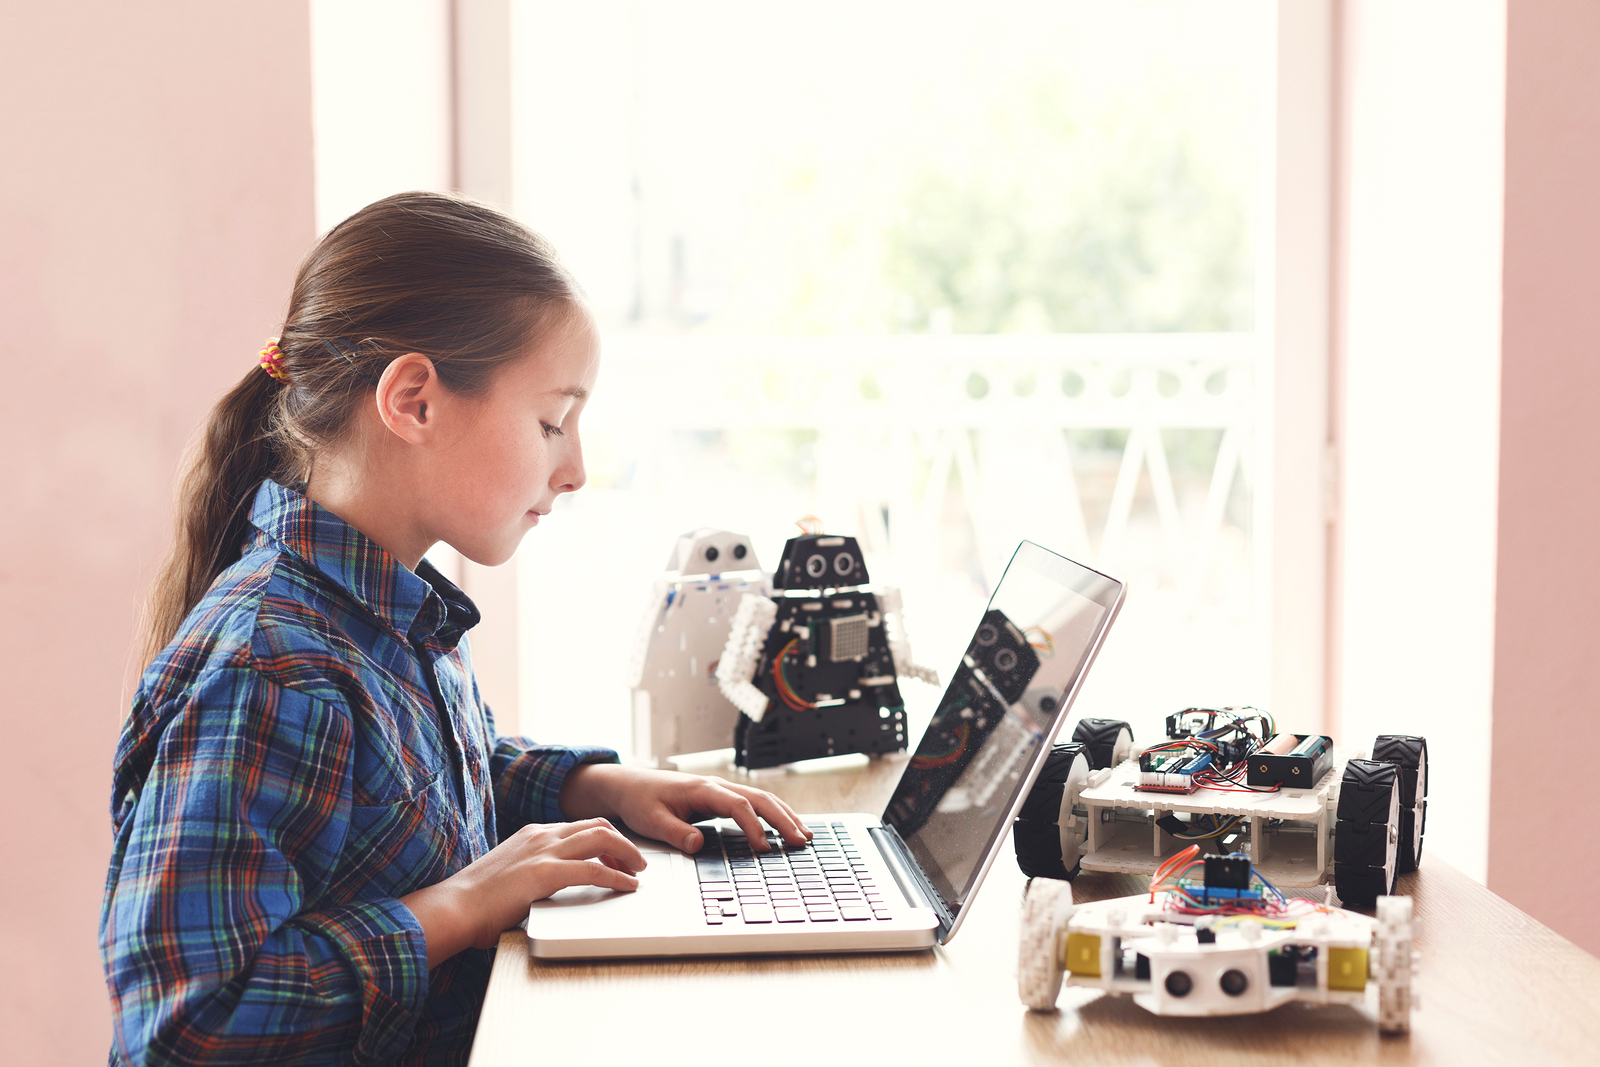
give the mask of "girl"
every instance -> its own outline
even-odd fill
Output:
[[[599,371],[597,331],[575,283],[541,239],[493,209],[448,196],[412,193],[374,203],[326,234],[300,266],[282,335],[215,409],[181,490],[176,545],[151,594],[145,670],[115,756],[113,844],[100,939],[114,1009],[113,1063],[465,1063],[498,935],[524,917],[529,903],[575,884],[634,890],[644,857],[608,820],[693,851],[702,843],[694,819],[731,816],[763,847],[762,818],[793,844],[810,836],[792,810],[767,792],[713,779],[622,767],[607,749],[550,747],[499,735],[478,693],[465,634],[480,618],[472,602],[422,557],[441,540],[482,565],[502,564],[558,497],[585,484],[577,422]]]

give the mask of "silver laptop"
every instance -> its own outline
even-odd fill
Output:
[[[761,853],[729,820],[704,823],[706,844],[696,856],[654,844],[635,893],[574,886],[532,905],[526,925],[533,957],[552,958],[907,950],[924,949],[953,937],[1034,780],[1123,601],[1123,583],[1024,540],[1013,556],[895,792],[881,816],[862,814],[802,815],[816,837],[804,848],[789,847],[769,831],[770,851]]]

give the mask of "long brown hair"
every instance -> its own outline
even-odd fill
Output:
[[[284,385],[254,365],[213,410],[180,482],[174,544],[150,592],[143,617],[143,664],[148,664],[165,647],[219,574],[239,558],[249,529],[249,511],[256,489],[266,478],[289,484],[306,480],[316,451],[340,438],[360,399],[370,394],[390,360],[413,351],[431,358],[444,385],[458,394],[480,395],[498,368],[525,352],[535,333],[582,302],[581,291],[547,242],[514,220],[482,204],[443,194],[411,192],[380,199],[334,227],[312,248],[300,265],[278,344],[290,382]]]

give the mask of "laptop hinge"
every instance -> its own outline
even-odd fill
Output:
[[[885,825],[868,829],[888,863],[892,874],[909,904],[931,908],[939,919],[938,940],[942,945],[956,920],[946,902],[926,876],[903,840],[892,826]]]

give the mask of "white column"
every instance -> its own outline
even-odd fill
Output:
[[[1481,881],[1485,876],[1495,592],[1504,164],[1505,0],[1351,0],[1344,6],[1344,105],[1348,110],[1347,186],[1345,204],[1343,462],[1341,493],[1340,743],[1366,748],[1378,733],[1425,734],[1431,759],[1427,847]]]
[[[1287,0],[1278,4],[1276,35],[1276,93],[1262,94],[1275,103],[1268,128],[1271,138],[1260,213],[1265,247],[1258,259],[1257,332],[1264,342],[1258,386],[1258,453],[1270,448],[1269,476],[1258,479],[1258,522],[1256,535],[1266,551],[1261,568],[1268,634],[1270,709],[1284,728],[1315,729],[1324,723],[1326,640],[1326,494],[1324,478],[1327,437],[1332,101],[1332,24],[1330,0]]]

